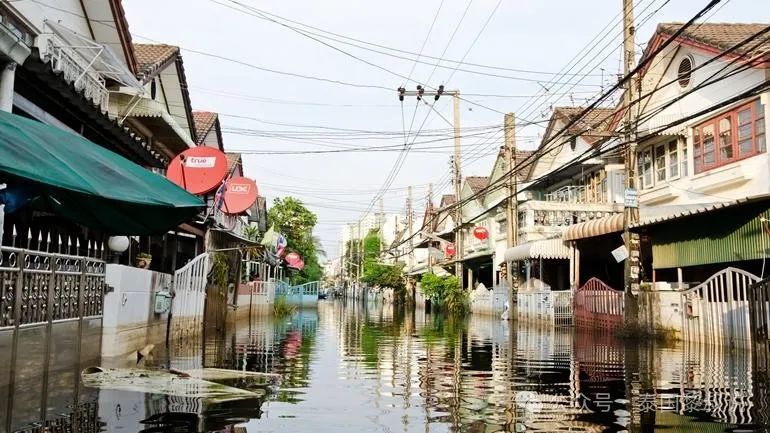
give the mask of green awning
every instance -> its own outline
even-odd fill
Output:
[[[770,256],[770,241],[760,218],[770,218],[770,201],[767,196],[752,200],[740,201],[728,206],[668,220],[661,223],[644,227],[651,240],[653,261],[653,268],[661,269],[764,259]]]
[[[205,206],[202,201],[164,178],[80,136],[8,112],[0,112],[0,182],[32,185],[36,196],[35,205],[91,228],[99,229],[111,234],[134,235],[163,233],[197,214]]]

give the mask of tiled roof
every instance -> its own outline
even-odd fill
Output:
[[[585,140],[589,143],[592,144],[602,138],[608,131],[615,109],[611,108],[598,107],[589,111],[567,129],[567,133],[581,136]],[[556,107],[553,113],[553,117],[565,120],[567,122],[571,122],[586,109],[579,107]]]
[[[490,177],[474,176],[469,176],[465,178],[465,179],[474,194],[478,194],[485,188],[489,185]]]
[[[764,29],[767,27],[767,23],[697,23],[686,28],[680,37],[695,43],[705,45],[723,51],[743,41]],[[660,23],[657,28],[657,33],[671,35],[678,31],[685,23]],[[735,54],[744,54],[752,48],[755,44],[751,42],[735,50]],[[764,50],[770,49],[770,44],[765,43]]]
[[[455,195],[451,194],[446,194],[442,196],[439,208],[441,209],[452,205],[456,203],[456,199]]]
[[[232,172],[234,167],[238,165],[242,165],[241,158],[241,154],[239,153],[231,153],[230,152],[226,153],[226,155],[227,160],[228,164],[228,172]]]
[[[159,68],[179,53],[179,47],[165,44],[134,44],[134,51],[138,66],[138,71],[140,74],[151,75]]]
[[[193,111],[194,128],[195,128],[197,140],[197,144],[202,144],[207,134],[211,129],[214,125],[218,117],[217,113],[202,111]]]

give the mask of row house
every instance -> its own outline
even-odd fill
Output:
[[[522,164],[525,171],[518,189],[518,244],[504,252],[500,260],[507,263],[519,262],[519,290],[541,290],[545,288],[556,290],[566,290],[570,288],[569,251],[562,241],[561,236],[568,227],[612,215],[623,210],[624,168],[622,158],[615,153],[602,151],[614,111],[606,108],[595,108],[581,115],[585,110],[579,107],[555,107],[545,131],[542,143],[528,163]]]
[[[704,23],[686,29],[676,40],[649,62],[640,77],[641,97],[638,117],[637,180],[641,224],[696,212],[716,203],[727,203],[770,193],[769,159],[767,153],[765,132],[768,125],[768,43],[754,37],[765,28],[764,24],[721,23],[717,24]],[[727,263],[715,256],[693,260],[673,250],[664,258],[662,246],[654,237],[642,234],[641,281],[703,281],[718,268],[728,264],[738,265],[759,274],[764,253],[759,237],[752,239],[752,254],[736,253]],[[578,286],[591,277],[610,278],[612,287],[622,288],[622,264],[608,258],[609,252],[623,244],[617,233],[622,232],[623,218],[604,218],[601,224],[575,226],[565,234],[565,240],[582,249],[603,253],[590,255],[602,259],[587,263],[584,253],[579,261],[581,276],[574,281]],[[643,58],[647,58],[682,26],[677,23],[658,24]],[[615,129],[622,130],[620,109],[616,115]],[[596,268],[609,269],[601,274],[596,273]],[[666,242],[673,242],[670,235]]]
[[[188,125],[170,129],[143,116],[132,117],[120,107],[122,95],[152,95],[152,88],[132,42],[120,0],[43,0],[0,3],[0,152],[0,272],[4,281],[24,282],[0,287],[0,358],[5,366],[0,385],[12,403],[0,409],[0,431],[21,431],[36,425],[46,430],[76,416],[81,404],[98,404],[97,398],[60,385],[57,381],[77,381],[84,366],[100,364],[100,355],[112,341],[101,334],[121,318],[151,315],[157,323],[165,323],[163,316],[153,315],[150,296],[167,282],[156,273],[130,268],[123,276],[143,274],[144,279],[114,278],[116,266],[106,264],[129,245],[127,234],[146,252],[153,249],[151,239],[164,239],[152,266],[165,267],[185,259],[171,255],[169,236],[157,236],[171,230],[175,232],[205,209],[204,202],[160,176],[172,157],[184,146],[193,146],[195,137]],[[187,88],[181,81],[165,87],[168,94]],[[32,389],[43,397],[33,402],[22,397]],[[130,286],[126,292],[116,293],[120,284]],[[73,364],[69,354],[80,354]]]
[[[768,253],[770,205],[770,160],[767,153],[769,50],[764,24],[726,23],[703,23],[688,27],[662,51],[658,49],[683,26],[679,23],[663,23],[658,25],[642,57],[647,63],[639,75],[640,98],[635,120],[637,126],[636,181],[640,221],[630,226],[635,242],[639,242],[638,282],[631,280],[631,290],[639,302],[645,302],[656,326],[672,327],[688,339],[742,345],[752,340],[750,326],[769,329],[763,313],[751,320],[748,315],[756,306],[748,292],[764,290],[752,285],[762,278]],[[589,315],[617,316],[617,324],[622,318],[621,291],[624,287],[622,253],[617,261],[612,254],[624,245],[622,214],[572,226],[563,234],[572,252],[573,286],[578,288],[578,301],[585,286],[599,287],[617,301],[612,310],[589,311]],[[623,133],[623,110],[618,108],[612,130]],[[576,301],[578,310],[591,310]]]

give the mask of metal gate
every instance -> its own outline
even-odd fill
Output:
[[[597,278],[591,278],[582,287],[578,288],[575,295],[574,304],[575,325],[582,328],[599,329],[603,329],[607,330],[619,328],[623,322],[623,292],[612,288]]]
[[[202,329],[207,282],[207,276],[210,264],[210,253],[202,253],[174,273],[174,298],[172,304],[172,327],[171,334],[175,340],[180,340],[200,334]]]
[[[713,344],[728,344],[734,346],[751,347],[751,338],[749,308],[749,288],[760,279],[749,272],[739,269],[729,267],[715,274],[703,283],[695,287],[682,292],[684,338],[690,340]]]

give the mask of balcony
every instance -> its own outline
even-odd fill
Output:
[[[604,217],[622,211],[622,204],[574,202],[568,201],[540,200],[532,200],[521,204],[519,208],[519,239],[520,243],[551,238],[559,235],[569,226],[574,224]]]

